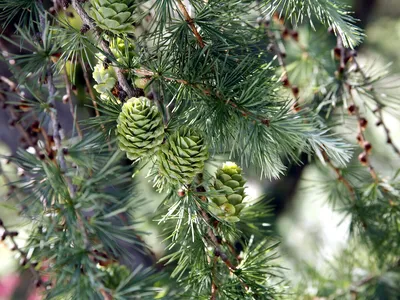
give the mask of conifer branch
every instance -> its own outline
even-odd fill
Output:
[[[52,71],[51,67],[51,63],[49,63],[48,70],[47,79],[49,94],[49,103],[53,104],[53,109],[50,113],[51,120],[52,122],[53,136],[57,153],[57,157],[61,171],[64,175],[63,177],[67,184],[69,191],[71,199],[74,199],[76,195],[75,188],[70,177],[65,174],[67,170],[67,164],[65,158],[61,140],[60,129],[61,127],[58,119],[58,115],[55,103],[55,97],[56,89],[54,84]],[[87,251],[90,249],[90,244],[87,232],[82,220],[81,216],[77,213],[77,219],[84,242]]]
[[[357,139],[359,144],[364,150],[359,156],[358,158],[361,163],[362,164],[367,166],[372,178],[377,182],[380,181],[379,177],[370,161],[370,156],[369,152],[371,151],[372,147],[370,143],[366,138],[364,131],[367,126],[368,122],[364,117],[362,117],[358,106],[355,104],[352,93],[352,87],[349,85],[347,85],[348,91],[353,104],[354,110],[358,123],[358,132]]]
[[[399,156],[400,156],[400,150],[394,143],[391,137],[389,129],[384,121],[382,112],[382,108],[379,103],[379,98],[375,90],[372,87],[371,92],[371,94],[378,104],[378,106],[374,111],[374,112],[378,119],[376,126],[382,126],[384,130],[386,137],[386,143],[390,145],[395,153]],[[353,53],[352,54],[352,58],[355,65],[357,69],[360,73],[365,81],[367,82],[369,78],[368,77],[363,70],[358,62],[358,61],[356,57],[356,52],[355,52]]]
[[[158,74],[152,71],[142,68],[135,70],[135,74],[139,75],[144,76],[149,79],[161,78],[169,82],[176,82],[185,85],[189,86],[198,90],[204,94],[205,96],[209,96],[211,94],[211,90],[206,86],[199,84],[194,84],[187,81],[183,79],[174,78],[170,77],[165,77],[164,75]],[[262,116],[258,115],[243,108],[241,108],[235,103],[229,99],[223,99],[219,94],[214,94],[215,98],[219,100],[232,107],[244,116],[249,116],[257,120],[264,125],[269,126],[270,124],[270,120]]]
[[[181,0],[176,0],[180,9],[180,10],[184,16],[187,23],[190,27],[198,42],[201,48],[205,48],[205,44],[202,38],[197,29],[193,19],[190,16],[185,6],[182,2]]]
[[[373,166],[370,161],[369,156],[372,146],[365,136],[364,131],[368,125],[368,121],[361,114],[359,108],[354,100],[353,95],[353,88],[348,82],[344,82],[346,88],[352,104],[348,108],[349,113],[355,115],[357,119],[358,125],[358,132],[357,139],[359,144],[364,150],[359,156],[358,158],[361,164],[367,166],[370,173],[375,182],[379,182],[380,180]],[[335,52],[339,54],[340,62],[337,71],[340,76],[344,74],[347,62],[349,61],[348,57],[350,57],[347,50],[344,46],[342,39],[339,35],[337,41]]]
[[[77,13],[81,18],[84,24],[88,26],[91,30],[92,28],[96,39],[100,41],[100,45],[102,49],[105,53],[111,57],[114,57],[111,51],[107,42],[102,38],[101,33],[102,33],[101,29],[97,27],[93,21],[86,12],[81,5],[78,0],[72,0],[72,4]],[[133,97],[135,95],[134,91],[128,82],[124,74],[123,75],[123,70],[115,66],[115,69],[119,84],[129,97]]]

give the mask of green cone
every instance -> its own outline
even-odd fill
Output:
[[[102,279],[105,287],[109,289],[114,290],[119,286],[120,282],[126,279],[130,274],[130,273],[129,269],[125,266],[118,263],[114,263],[110,264],[105,267],[99,267],[104,270],[106,274],[105,275]]]
[[[106,100],[109,99],[109,92],[111,92],[115,85],[117,81],[115,70],[112,66],[108,66],[108,68],[104,67],[105,56],[102,54],[97,54],[98,58],[99,58],[98,62],[94,68],[93,77],[97,84],[93,86],[98,93],[99,93],[102,100]]]
[[[117,60],[119,64],[128,69],[137,67],[138,63],[137,58],[137,56],[134,50],[135,50],[135,47],[134,42],[128,39],[122,39],[118,37],[113,39],[112,39],[110,43],[110,50]]]
[[[245,204],[242,204],[243,200],[246,196],[244,192],[246,180],[242,177],[242,169],[233,162],[225,162],[222,167],[217,170],[215,183],[211,190],[216,190],[220,192],[220,194],[211,198],[212,202],[210,205],[210,210],[220,218],[230,222],[236,222],[240,221],[239,217],[240,211],[244,208]]]
[[[165,144],[161,147],[161,151],[159,153],[159,172],[169,183],[178,184],[187,184],[192,182],[197,173],[203,172],[204,164],[208,157],[208,150],[203,137],[202,137],[201,133],[196,130],[185,127],[184,126],[170,136]]]
[[[90,0],[91,5],[90,16],[95,20],[97,26],[104,30],[109,31],[115,34],[128,33],[134,33],[134,28],[133,24],[134,20],[133,14],[134,10],[134,0]]]
[[[122,110],[118,118],[117,133],[117,137],[119,141],[119,145],[120,149],[126,152],[129,159],[134,160],[138,159],[138,158],[150,156],[156,152],[163,141],[164,137],[164,129],[162,117],[156,106],[151,103],[150,100],[144,97],[138,98],[131,98],[123,105]]]

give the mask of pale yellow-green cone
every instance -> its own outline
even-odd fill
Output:
[[[169,183],[176,184],[188,184],[192,182],[195,176],[203,171],[205,162],[208,158],[208,149],[203,137],[199,131],[185,127],[184,126],[170,136],[165,144],[160,148],[158,160],[159,162],[159,172]]]
[[[151,156],[158,150],[164,139],[164,128],[162,116],[155,105],[152,104],[150,100],[144,97],[138,98],[131,98],[122,106],[122,110],[117,121],[117,136],[119,143],[119,148],[126,152],[128,158],[132,160],[137,160],[138,158]]]
[[[91,5],[90,10],[90,16],[94,19],[97,26],[106,31],[109,31],[115,34],[133,33],[135,29],[133,25],[134,21],[134,0],[90,0]]]
[[[122,281],[126,279],[130,274],[131,273],[129,269],[125,266],[118,263],[113,263],[106,266],[100,266],[99,268],[105,271],[105,276],[102,277],[102,280],[106,288],[113,290],[117,289],[117,288],[121,282]]]
[[[209,205],[210,211],[223,220],[230,222],[236,222],[240,221],[239,216],[240,212],[246,206],[242,202],[246,196],[244,192],[246,180],[242,177],[242,169],[233,162],[225,162],[222,167],[217,170],[214,184],[210,189],[213,191],[218,192],[218,195],[211,197],[212,202]]]
[[[99,93],[102,100],[106,100],[109,99],[109,94],[113,89],[117,81],[115,70],[112,66],[108,66],[108,68],[104,67],[105,56],[102,54],[97,54],[99,59],[94,69],[93,73],[93,77],[97,84],[93,86],[95,90]]]
[[[118,62],[118,63],[127,68],[134,68],[138,65],[137,56],[134,50],[135,50],[135,46],[133,42],[129,39],[128,38],[122,39],[118,37],[116,38],[111,39],[110,44],[110,49],[112,53]]]

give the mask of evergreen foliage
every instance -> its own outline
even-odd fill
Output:
[[[3,51],[1,57],[8,64],[12,77],[0,77],[0,98],[24,140],[22,147],[8,159],[25,172],[19,180],[9,183],[16,206],[30,224],[29,237],[23,247],[17,248],[22,269],[29,269],[35,278],[35,284],[48,299],[265,299],[326,297],[330,299],[347,299],[354,293],[364,299],[394,299],[398,296],[400,245],[400,194],[399,169],[389,176],[375,166],[376,148],[386,147],[399,157],[400,153],[385,121],[383,111],[398,117],[399,100],[384,83],[385,73],[360,63],[354,48],[362,41],[363,34],[345,7],[337,1],[317,0],[209,1],[153,0],[74,0],[54,1],[52,9],[40,0],[0,0],[1,28],[14,25],[15,35],[2,37],[14,47],[14,53]],[[344,211],[351,217],[351,244],[371,259],[345,264],[354,252],[347,250],[337,261],[337,266],[329,279],[309,267],[303,268],[305,281],[296,286],[280,266],[277,237],[264,227],[272,211],[265,197],[253,199],[247,195],[242,168],[253,167],[262,178],[283,178],[289,164],[300,164],[302,154],[306,154],[310,164],[318,165],[323,170],[320,183],[312,187],[324,191],[331,206]],[[137,208],[148,204],[135,182],[136,174],[149,168],[148,178],[164,198],[154,215],[145,217],[159,227],[166,246],[164,256],[157,257],[141,236]],[[60,121],[60,100],[70,104],[73,132],[65,131]],[[72,100],[74,91],[95,116],[79,121]],[[371,116],[376,118],[386,137],[386,145],[370,140]],[[13,245],[16,233],[0,220],[3,240]],[[362,279],[352,275],[358,267],[367,273]],[[342,133],[349,121],[355,137]],[[315,296],[307,292],[308,285],[318,286]],[[229,161],[221,167],[220,157]],[[314,25],[318,19],[325,27]]]

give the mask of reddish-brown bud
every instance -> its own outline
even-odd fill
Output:
[[[368,161],[367,153],[366,152],[362,152],[358,157],[358,159],[362,165],[366,165]]]
[[[264,119],[260,121],[262,122],[261,123],[268,126],[270,125],[270,120],[268,119]]]
[[[292,86],[292,91],[293,95],[297,98],[299,95],[299,88],[295,85]]]
[[[292,30],[291,35],[294,40],[298,42],[299,40],[299,34],[296,30]]]
[[[289,30],[285,27],[285,28],[282,33],[282,38],[284,39],[288,39],[290,35],[290,34]]]
[[[284,76],[281,81],[282,81],[284,87],[289,87],[290,85],[290,84],[289,80],[287,76]]]
[[[334,51],[334,55],[335,59],[338,59],[338,61],[341,57],[341,49],[339,47],[335,47],[333,51]]]
[[[292,110],[296,112],[299,112],[301,109],[299,104],[298,101],[295,101],[293,105],[292,106]]]
[[[182,198],[183,197],[184,197],[186,193],[185,192],[183,189],[179,189],[177,193],[178,193],[178,196]]]
[[[353,104],[351,104],[348,108],[348,112],[351,116],[352,115],[354,114],[356,110],[356,106]]]
[[[359,133],[356,138],[357,138],[358,143],[361,143],[363,140],[363,138],[361,134]]]
[[[367,128],[368,121],[364,118],[360,118],[359,120],[359,124],[362,129],[365,130],[366,126]]]
[[[366,141],[364,141],[363,146],[366,152],[369,153],[370,153],[371,149],[372,151],[372,146],[370,142]]]

